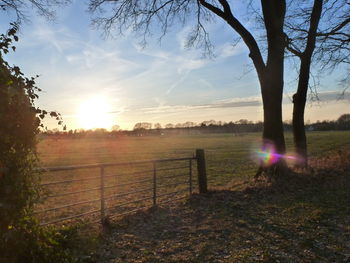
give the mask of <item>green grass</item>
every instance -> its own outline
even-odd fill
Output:
[[[283,188],[274,188],[265,183],[252,185],[250,180],[254,174],[256,167],[249,159],[251,146],[259,140],[260,134],[249,134],[238,137],[228,134],[168,137],[129,137],[117,139],[46,139],[40,142],[38,149],[44,166],[54,166],[108,162],[113,162],[191,156],[196,148],[203,148],[206,152],[209,188],[213,191],[206,195],[195,195],[184,201],[144,211],[113,222],[108,233],[101,239],[97,239],[93,247],[82,256],[88,262],[286,262],[350,262],[350,212],[349,208],[350,196],[350,160],[350,132],[312,132],[308,134],[311,163],[315,169],[308,174],[295,174]],[[287,149],[292,149],[292,141],[291,134],[286,134]]]
[[[43,166],[57,166],[112,162],[132,161],[150,159],[174,158],[179,157],[192,156],[197,148],[204,149],[206,153],[208,180],[211,186],[223,186],[235,179],[249,179],[254,174],[256,167],[255,163],[250,158],[251,151],[254,146],[258,144],[261,134],[259,133],[252,133],[241,136],[234,136],[231,134],[216,134],[185,136],[175,136],[169,137],[165,136],[147,137],[127,137],[115,139],[106,138],[66,139],[55,139],[51,138],[40,141],[38,148],[39,155]],[[321,155],[332,149],[339,149],[350,145],[350,131],[338,131],[336,132],[312,132],[308,133],[308,145],[311,158]],[[286,142],[288,151],[293,152],[292,138],[290,133],[286,133]]]

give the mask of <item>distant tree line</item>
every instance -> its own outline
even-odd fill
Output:
[[[247,133],[256,132],[261,132],[263,129],[263,122],[254,122],[244,119],[236,121],[226,122],[211,120],[198,123],[188,121],[183,123],[179,123],[175,124],[169,123],[163,126],[159,123],[140,122],[135,124],[133,130],[121,130],[118,125],[113,126],[112,131],[101,128],[90,130],[79,129],[66,131],[59,131],[58,129],[48,130],[41,134],[50,136],[53,135],[73,138],[90,137],[107,137],[130,136],[145,136],[178,135],[189,135],[215,133],[231,133],[236,136],[241,136]],[[343,114],[338,119],[333,121],[325,120],[306,124],[306,129],[309,131],[318,131],[341,130],[350,130],[350,114]],[[284,131],[292,131],[292,122],[284,122]]]
[[[307,130],[321,131],[338,130],[350,130],[350,114],[343,114],[335,121],[316,121],[318,122],[312,124],[306,125]]]

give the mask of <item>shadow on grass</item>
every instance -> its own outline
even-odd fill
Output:
[[[111,226],[110,233],[105,236],[105,241],[96,253],[95,258],[97,262],[350,262],[350,209],[348,205],[350,201],[350,178],[349,167],[340,166],[330,170],[327,166],[307,173],[294,173],[284,185],[273,186],[263,183],[251,185],[239,190],[228,190],[212,191],[204,195],[194,195],[188,200],[165,207],[153,208],[115,222]]]

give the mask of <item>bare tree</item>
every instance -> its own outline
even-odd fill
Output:
[[[268,50],[265,62],[255,37],[238,18],[234,10],[235,4],[226,0],[146,0],[142,1],[120,0],[90,0],[89,10],[95,15],[93,23],[100,28],[108,35],[113,29],[120,33],[127,29],[131,29],[142,34],[144,41],[155,24],[161,29],[161,37],[168,32],[169,28],[178,22],[184,24],[195,19],[195,26],[188,39],[188,45],[202,46],[209,52],[211,47],[204,24],[216,18],[221,19],[240,36],[249,50],[249,55],[257,73],[261,89],[264,112],[264,123],[263,138],[265,142],[273,143],[277,152],[281,154],[285,154],[285,144],[282,119],[283,72],[284,66],[285,36],[283,30],[286,8],[286,0],[261,0],[260,12],[266,32],[266,45]],[[285,172],[286,164],[281,158],[279,161],[270,167],[263,167],[263,170],[273,171],[273,174],[277,175]]]
[[[120,126],[118,125],[113,125],[112,127],[112,131],[120,131]]]
[[[307,142],[305,130],[304,116],[308,90],[312,62],[313,56],[322,69],[327,69],[331,70],[340,64],[350,64],[350,3],[345,0],[315,0],[310,3],[303,1],[294,1],[295,6],[287,17],[286,27],[287,45],[287,49],[300,60],[298,83],[296,92],[293,96],[293,132],[295,149],[299,157],[299,166],[306,167],[308,163],[307,146]]]
[[[183,127],[190,128],[197,126],[196,125],[196,123],[189,121],[185,122],[183,125]]]
[[[138,130],[142,129],[140,130],[144,129],[142,130],[151,129],[152,127],[152,123],[144,122],[139,122],[141,123],[136,123],[134,126],[133,130]]]
[[[170,129],[174,128],[174,125],[170,123],[166,124],[165,127],[166,129]]]
[[[55,17],[55,13],[54,9],[58,6],[60,6],[68,3],[72,0],[0,0],[0,10],[9,14],[13,13],[16,17],[17,23],[21,23],[23,21],[29,21],[29,17],[28,10],[31,8],[37,10],[38,14],[45,17],[49,19],[53,19]]]
[[[155,129],[162,129],[162,125],[159,123],[155,123],[154,126]]]

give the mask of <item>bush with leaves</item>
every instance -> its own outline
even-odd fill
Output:
[[[62,123],[61,116],[55,112],[47,112],[36,107],[34,103],[38,97],[37,93],[41,90],[35,86],[35,78],[26,78],[18,66],[12,66],[4,59],[4,55],[15,48],[12,43],[19,40],[16,34],[18,28],[16,24],[11,24],[10,30],[5,34],[0,35],[0,262],[69,262],[73,260],[67,251],[61,247],[59,231],[50,231],[40,228],[32,214],[34,205],[40,198],[40,187],[39,183],[40,175],[38,171],[38,161],[36,153],[36,136],[43,126],[42,121],[47,115],[56,118],[58,122]]]

